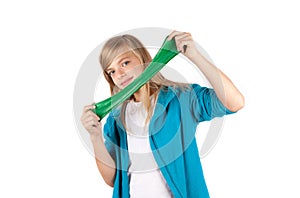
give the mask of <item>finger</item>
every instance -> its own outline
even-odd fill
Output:
[[[85,128],[96,127],[100,125],[101,124],[97,121],[95,120],[91,120],[87,122],[86,122],[85,126],[87,127]]]
[[[95,113],[90,110],[84,113],[83,114],[81,118],[81,119],[83,122],[88,119],[96,119],[98,122],[100,119]]]
[[[187,48],[187,45],[183,45],[183,53],[185,53]]]
[[[184,34],[184,32],[174,31],[168,36],[167,40],[169,40],[173,39],[173,38],[178,36]]]
[[[191,41],[189,40],[183,40],[179,41],[177,44],[176,42],[177,50],[180,52],[184,52],[185,53],[187,49],[187,47],[191,45]]]
[[[99,119],[99,117],[89,108],[87,108],[91,106],[86,106],[85,108],[84,106],[83,112],[81,116],[81,120],[83,120],[90,116],[92,116]]]
[[[88,105],[83,108],[83,112],[86,112],[92,109],[95,109],[96,107],[93,103],[92,105]]]
[[[176,35],[175,38],[176,41],[185,40],[192,40],[192,37],[190,33],[185,33],[184,31],[184,33]]]
[[[191,45],[193,41],[190,36],[186,35],[185,35],[183,36],[182,36],[179,38],[176,37],[176,42],[177,50],[185,53],[187,48],[187,47]]]
[[[175,37],[175,41],[177,45],[182,43],[183,42],[189,41],[193,41],[192,37],[191,36],[187,34],[182,34],[184,35],[179,35]]]
[[[172,32],[170,36],[174,38],[176,43],[177,50],[181,52],[184,52],[185,53],[188,46],[186,42],[186,44],[181,44],[184,42],[191,40],[191,41],[193,40],[191,34],[186,32]]]
[[[87,123],[88,123],[92,121],[98,122],[98,119],[93,118],[95,117],[90,116],[88,117],[82,122]]]

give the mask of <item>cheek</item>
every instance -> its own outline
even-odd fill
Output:
[[[111,79],[114,85],[118,85],[115,83],[117,83],[117,79],[116,81],[112,76]]]
[[[136,72],[134,72],[138,75],[140,75],[144,70],[144,66],[143,65],[139,65],[136,69]]]

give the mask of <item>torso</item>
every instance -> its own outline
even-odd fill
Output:
[[[127,131],[127,139],[128,149],[130,161],[130,166],[128,172],[130,187],[130,193],[131,197],[145,197],[143,198],[152,197],[157,197],[168,198],[172,197],[170,190],[153,156],[149,141],[149,132],[148,130],[149,124],[144,124],[147,117],[147,113],[142,102],[138,102],[130,101],[126,107],[125,115],[125,119]],[[154,106],[153,97],[152,99],[152,103]]]

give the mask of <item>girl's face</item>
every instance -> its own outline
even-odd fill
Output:
[[[114,83],[119,89],[123,89],[129,84],[132,82],[143,72],[144,68],[140,61],[133,52],[127,52],[113,59],[112,63],[107,67],[106,72],[112,79]]]

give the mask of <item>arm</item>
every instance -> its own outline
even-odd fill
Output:
[[[91,136],[90,138],[92,142],[94,149],[95,156],[96,162],[98,169],[102,176],[106,184],[112,187],[114,186],[115,174],[116,170],[114,161],[113,160],[105,147],[102,137],[98,137]]]
[[[229,78],[219,69],[205,58],[199,51],[196,47],[192,38],[191,34],[183,32],[174,31],[169,35],[169,39],[175,38],[176,44],[179,52],[180,51],[194,63],[198,67],[208,80],[212,86],[222,104],[230,111],[235,112],[241,109],[244,105],[244,97]]]
[[[111,157],[104,144],[104,142],[102,136],[102,126],[100,121],[99,123],[99,118],[95,113],[90,110],[91,109],[95,108],[95,106],[93,105],[89,105],[84,107],[83,113],[81,119],[81,121],[86,130],[88,131],[90,135],[90,139],[93,145],[96,162],[98,169],[104,180],[106,184],[112,187],[114,186],[114,184],[116,169],[114,161]]]

